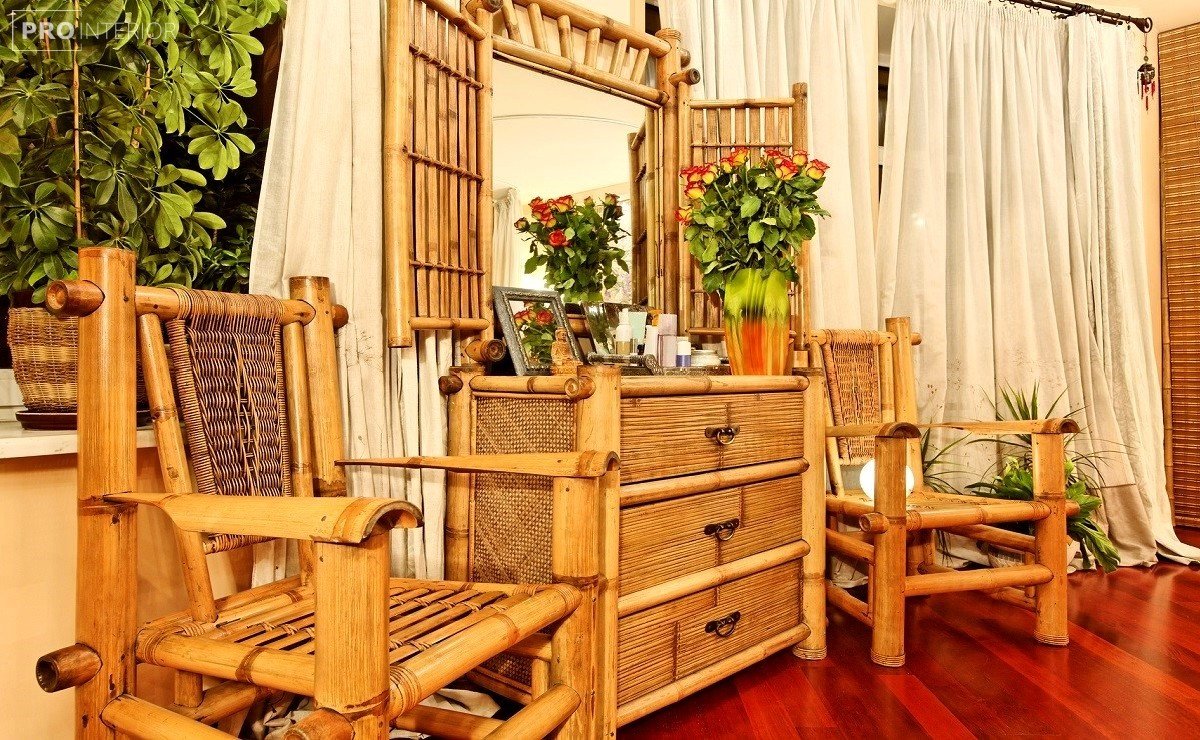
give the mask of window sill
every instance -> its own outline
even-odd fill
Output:
[[[71,454],[78,453],[78,435],[76,431],[34,431],[24,430],[16,421],[0,421],[0,460]],[[153,429],[146,428],[137,430],[137,448],[150,448],[155,446]]]

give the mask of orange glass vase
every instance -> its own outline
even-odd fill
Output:
[[[726,346],[732,371],[736,375],[787,375],[792,370],[792,354],[790,344],[790,305],[787,276],[778,271],[763,272],[757,269],[741,269],[726,283],[724,299],[724,314]]]

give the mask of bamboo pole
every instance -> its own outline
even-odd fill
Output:
[[[944,528],[947,532],[1012,550],[1031,553],[1035,551],[1035,540],[1033,536],[985,525],[966,525],[958,527]]]
[[[583,6],[564,0],[516,0],[516,5],[527,6],[537,5],[542,13],[557,17],[566,17],[571,24],[586,32],[592,29],[598,29],[604,39],[617,42],[624,38],[630,45],[640,48],[646,48],[657,57],[667,54],[670,48],[661,39],[590,10]]]
[[[624,617],[685,596],[716,587],[734,580],[804,557],[810,553],[810,545],[802,539],[734,561],[678,577],[652,587],[621,596],[618,602],[618,616]]]
[[[407,713],[394,719],[391,727],[403,730],[459,740],[484,740],[504,724],[499,720],[471,715],[461,712],[423,705],[418,705]]]
[[[137,546],[134,505],[105,503],[104,495],[132,491],[136,484],[136,322],[133,298],[136,253],[112,248],[86,247],[79,250],[79,278],[94,283],[105,297],[100,306],[79,321],[78,412],[79,427],[76,640],[98,654],[102,666],[90,680],[77,687],[75,703],[77,738],[116,738],[115,732],[101,720],[101,712],[115,697],[135,692],[134,643],[136,637],[137,571]]]
[[[666,106],[670,98],[669,93],[606,71],[587,66],[574,60],[572,56],[551,53],[501,37],[494,37],[493,44],[495,52],[509,60],[555,76],[565,76],[569,80],[605,91],[610,91],[632,100],[657,106]],[[570,47],[569,27],[560,28],[560,38],[566,38]]]
[[[472,377],[469,382],[472,391],[483,393],[525,393],[561,395],[577,401],[587,398],[595,391],[595,384],[585,376],[527,376],[521,377],[487,376],[479,374]]]
[[[847,534],[834,529],[829,529],[826,533],[828,547],[839,554],[855,558],[870,564],[875,562],[875,551],[874,546]]]
[[[805,391],[805,417],[804,422],[805,450],[813,461],[802,476],[803,492],[801,507],[801,534],[810,549],[802,563],[802,609],[805,623],[810,629],[810,634],[793,648],[793,655],[808,660],[818,660],[827,657],[825,584],[826,560],[825,491],[826,475],[822,451],[824,440],[824,420],[821,410],[824,406],[825,389],[824,378],[820,373],[809,371],[809,383]]]
[[[59,649],[39,658],[36,665],[36,678],[40,688],[45,692],[50,693],[78,686],[88,681],[98,673],[101,667],[101,661],[96,652],[86,645],[78,643],[67,647]]]
[[[383,110],[383,222],[384,274],[384,309],[388,347],[408,347],[414,344],[413,330],[407,323],[413,315],[413,289],[410,260],[413,249],[412,196],[411,162],[408,155],[411,137],[412,93],[412,57],[409,49],[412,23],[408,0],[387,0],[384,51]]]
[[[870,614],[870,609],[867,603],[854,597],[847,590],[830,583],[826,583],[826,592],[828,603],[837,607],[869,627],[873,627],[874,622]]]
[[[191,719],[128,694],[117,697],[103,709],[102,721],[95,722],[111,732],[113,727],[119,731],[121,737],[137,738],[141,740],[228,740],[229,735]]]
[[[796,266],[800,277],[800,281],[793,304],[795,313],[792,326],[796,338],[795,342],[794,363],[796,367],[808,367],[812,362],[805,340],[811,327],[811,316],[812,308],[809,304],[812,296],[811,285],[811,242],[805,242],[799,253]],[[808,92],[806,83],[796,83],[792,85],[792,101],[790,107],[790,120],[792,148],[796,150],[807,150],[808,108]]]
[[[321,421],[313,426],[313,474],[316,494],[320,496],[342,496],[347,492],[343,469],[333,463],[344,455],[341,401],[337,382],[330,382],[338,377],[338,365],[334,335],[332,303],[330,299],[330,286],[328,278],[299,276],[289,279],[289,290],[292,297],[307,302],[314,310],[314,317],[305,325],[304,340],[309,386],[311,391],[310,412],[312,418]]]
[[[948,570],[909,576],[905,579],[905,596],[920,596],[941,593],[976,590],[992,590],[1012,586],[1039,585],[1049,582],[1052,578],[1052,574],[1046,566],[1035,564],[961,571]]]
[[[48,286],[45,307],[49,312],[58,316],[85,316],[96,310],[104,299],[104,293],[98,285],[91,281],[81,278],[77,280],[55,281]],[[137,315],[154,314],[164,321],[177,318],[180,311],[180,294],[168,288],[145,286],[137,286],[134,291],[134,301]],[[279,320],[282,325],[295,322],[308,323],[314,315],[314,308],[303,301],[284,299],[282,303],[282,313]],[[338,329],[348,322],[348,313],[344,306],[335,304],[332,308],[333,326]],[[235,306],[230,314],[237,316],[241,306]]]
[[[290,445],[290,460],[293,495],[300,498],[310,498],[314,496],[312,418],[310,402],[311,395],[305,363],[307,358],[304,343],[303,330],[298,324],[289,324],[282,327],[283,356],[286,399],[288,414],[287,420]],[[301,540],[298,544],[298,551],[302,580],[307,583],[314,571],[314,552],[310,543]]]
[[[447,498],[445,520],[445,572],[447,577],[453,580],[466,581],[470,579],[469,562],[469,549],[471,530],[470,514],[472,475],[463,473],[450,473],[447,477]],[[472,395],[469,389],[472,379],[483,374],[479,365],[452,369],[453,377],[460,379],[463,389],[449,397],[448,404],[449,423],[447,451],[450,456],[460,456],[472,454],[472,431],[474,423]]]
[[[490,299],[490,288],[492,284],[492,262],[494,231],[493,210],[493,76],[495,35],[488,34],[478,41],[475,50],[476,80],[481,85],[475,97],[475,130],[477,136],[474,165],[480,179],[477,186],[477,200],[474,213],[475,239],[471,253],[476,255],[481,273],[474,282],[477,287],[472,294],[473,300],[481,312],[481,318],[487,326],[480,330],[484,339],[492,338],[493,305]],[[491,12],[484,7],[475,12],[479,26],[491,25]]]
[[[617,616],[619,569],[620,509],[620,471],[612,467],[599,482],[596,505],[599,522],[597,537],[599,582],[595,590],[596,608],[593,650],[596,669],[595,701],[591,706],[585,704],[585,709],[595,712],[594,737],[614,737],[616,731],[617,677]],[[594,391],[576,404],[575,444],[578,449],[616,452],[621,448],[620,425],[613,422],[620,417],[620,386],[622,381],[619,369],[613,366],[593,365],[580,368],[580,380]],[[580,538],[580,546],[587,542],[586,534],[577,531],[566,535]]]
[[[888,519],[890,525],[887,530],[876,535],[874,544],[875,560],[870,592],[870,612],[874,621],[872,635],[871,658],[877,664],[890,667],[898,667],[904,664],[904,623],[906,551],[905,511],[906,505],[905,474],[906,438],[880,436],[875,439],[877,464],[875,510]]]
[[[173,391],[171,368],[166,354],[161,321],[156,314],[144,314],[138,317],[142,370],[153,422],[161,474],[167,491],[174,494],[194,493],[185,444]],[[204,546],[205,535],[176,529],[176,540],[179,547],[190,613],[196,621],[209,622],[216,620],[217,614]],[[192,678],[193,697],[199,680]],[[180,701],[177,693],[177,702],[186,706],[197,706]]]
[[[633,376],[622,379],[621,388],[621,398],[635,398],[657,396],[702,395],[706,394],[794,392],[806,390],[810,380],[802,376],[683,376],[675,377],[653,376]]]
[[[625,485],[620,488],[621,507],[626,507],[677,498],[683,496],[726,488],[738,487],[777,478],[798,475],[809,469],[808,461],[801,458],[714,471],[688,476],[684,478],[666,478]]]
[[[664,180],[663,194],[664,248],[666,258],[664,279],[670,290],[664,292],[664,312],[678,314],[681,308],[688,305],[688,296],[683,293],[685,288],[680,279],[683,270],[690,270],[690,255],[682,254],[679,225],[675,221],[674,215],[679,206],[680,190],[677,178],[680,168],[680,122],[683,112],[677,86],[670,82],[671,77],[682,69],[679,47],[681,36],[679,30],[663,29],[654,34],[667,45],[667,50],[656,59],[658,87],[663,100],[662,117],[663,174]]]
[[[1067,585],[1066,575],[1067,561],[1067,545],[1065,495],[1064,437],[1057,434],[1033,434],[1032,439],[1032,466],[1035,499],[1050,508],[1050,515],[1034,524],[1035,558],[1038,565],[1050,571],[1050,579],[1036,588],[1036,611],[1035,639],[1045,644],[1062,646],[1068,644]]]
[[[559,731],[564,724],[573,721],[573,716],[578,716],[577,708],[581,705],[580,697],[571,687],[561,684],[552,688],[529,705],[519,711],[488,737],[492,740],[524,740],[528,738],[551,737],[575,737],[569,734],[572,730],[565,728]]]
[[[390,696],[389,671],[388,557],[389,537],[386,530],[372,536],[359,546],[316,543],[315,599],[316,603],[314,700],[318,707],[330,709],[350,719],[356,740],[382,740],[388,737],[387,709]]]

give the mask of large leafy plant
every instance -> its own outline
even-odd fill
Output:
[[[227,226],[221,216],[197,206],[210,179],[222,180],[255,145],[243,131],[248,119],[238,100],[256,93],[249,63],[263,48],[251,33],[278,18],[285,0],[77,0],[78,16],[70,0],[43,0],[10,10],[4,20],[11,43],[0,49],[0,292],[31,291],[34,302],[40,302],[50,280],[74,277],[76,247],[101,243],[137,251],[140,283],[191,285],[212,255],[212,232]],[[174,162],[164,157],[164,141],[182,140],[186,147]]]
[[[1067,530],[1069,536],[1080,543],[1084,566],[1091,567],[1092,557],[1105,572],[1114,570],[1120,563],[1119,553],[1106,534],[1092,517],[1103,503],[1098,493],[1103,486],[1099,464],[1103,453],[1081,453],[1072,451],[1069,437],[1065,464],[1066,498],[1079,504],[1079,513],[1068,517]],[[1032,465],[1032,439],[1030,435],[1005,435],[993,440],[1000,443],[1004,456],[1003,467],[992,479],[969,485],[969,489],[981,495],[1014,500],[1034,500]],[[1054,416],[1063,396],[1059,396],[1043,414],[1039,410],[1038,388],[1036,383],[1029,394],[1009,388],[1001,389],[1001,403],[996,406],[997,420],[1034,420]],[[1076,411],[1069,411],[1066,416],[1072,416]]]
[[[620,225],[622,209],[615,194],[607,194],[599,205],[590,197],[577,204],[569,194],[550,200],[535,198],[529,204],[533,219],[521,218],[515,224],[515,229],[529,241],[531,254],[524,267],[527,275],[544,266],[547,282],[570,302],[603,301],[603,291],[615,287],[619,279],[616,268],[629,272],[624,250],[615,244],[627,233]]]
[[[753,162],[748,148],[737,148],[717,162],[682,169],[685,196],[689,202],[676,213],[677,220],[686,226],[684,235],[701,270],[704,290],[720,292],[737,271],[744,269],[760,269],[764,276],[775,271],[783,273],[790,282],[798,282],[796,259],[805,242],[815,236],[816,228],[814,217],[828,215],[820,206],[816,194],[824,182],[827,165],[802,151],[788,153],[769,148],[760,162]]]

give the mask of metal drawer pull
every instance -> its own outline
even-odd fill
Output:
[[[706,438],[713,440],[720,445],[728,445],[733,442],[740,429],[739,425],[732,425],[723,427],[713,426],[708,427],[703,431]]]
[[[715,635],[722,638],[730,636],[734,631],[741,617],[740,612],[735,611],[728,616],[708,622],[705,627],[705,632]]]
[[[708,536],[714,536],[720,541],[726,541],[732,538],[736,530],[740,527],[741,523],[739,518],[734,518],[723,522],[707,524],[704,528],[704,534]]]

